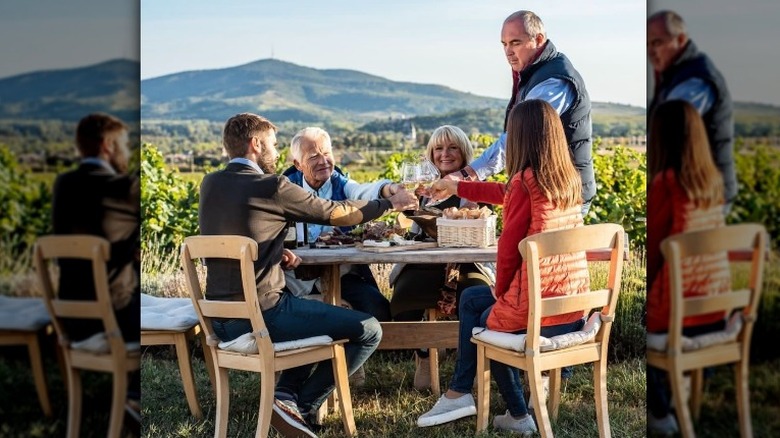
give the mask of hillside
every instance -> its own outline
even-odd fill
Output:
[[[334,122],[349,122],[362,123],[381,117],[437,114],[459,109],[499,108],[506,104],[501,100],[461,92],[439,85],[397,82],[353,70],[320,70],[271,59],[266,59],[230,68],[182,72],[141,81],[141,110],[143,119],[196,119],[223,121],[237,112],[251,111],[261,114],[274,121],[297,121],[309,123]]]
[[[55,120],[69,122],[77,121],[86,114],[99,111],[112,113],[129,123],[139,123],[138,79],[140,74],[140,62],[123,59],[116,59],[93,65],[70,69],[38,71],[0,79],[0,119],[11,120],[31,120],[46,121]]]

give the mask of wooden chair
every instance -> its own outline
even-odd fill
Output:
[[[229,411],[229,382],[228,369],[234,369],[260,373],[260,404],[256,437],[266,437],[269,433],[272,408],[274,401],[274,372],[331,359],[343,424],[346,434],[351,436],[356,434],[343,344],[346,340],[331,341],[325,344],[278,351],[279,344],[273,344],[260,310],[256,287],[256,280],[253,261],[258,257],[257,243],[252,239],[241,236],[193,236],[185,239],[181,249],[181,255],[187,286],[200,320],[200,324],[208,339],[207,352],[215,371],[217,406],[214,437],[226,437]],[[211,258],[234,259],[240,263],[245,301],[218,301],[205,299],[202,286],[196,272],[194,260]],[[218,339],[212,328],[212,318],[232,318],[249,319],[257,345],[258,353],[240,353],[221,349],[215,344]]]
[[[35,387],[43,413],[47,417],[51,417],[52,409],[45,377],[39,339],[40,334],[49,335],[53,329],[43,301],[39,298],[21,298],[0,296],[0,346],[25,345],[28,351]],[[14,320],[20,324],[9,323]]]
[[[668,371],[676,413],[683,438],[695,437],[691,416],[698,417],[701,399],[703,368],[718,365],[735,363],[735,387],[740,433],[741,437],[752,437],[748,384],[750,340],[762,288],[763,274],[767,240],[765,228],[757,224],[740,224],[708,230],[682,233],[669,237],[662,242],[661,249],[669,267],[671,309],[667,342],[665,351],[647,350],[647,364]],[[752,253],[748,288],[712,296],[683,298],[683,260],[687,257],[721,253],[727,251],[743,250],[749,248]],[[742,327],[734,340],[713,343],[703,347],[683,347],[683,317],[722,311],[730,312],[741,308]],[[688,404],[685,399],[684,376],[685,371],[691,371],[691,396]]]
[[[37,240],[34,252],[34,263],[44,294],[44,298],[63,351],[69,398],[68,428],[67,437],[74,438],[80,436],[82,393],[80,369],[113,373],[113,393],[107,437],[119,437],[123,424],[128,381],[127,373],[140,369],[139,346],[125,343],[115,318],[107,278],[106,263],[109,258],[110,245],[108,241],[100,237],[85,235],[44,236]],[[82,259],[91,261],[96,294],[94,301],[60,299],[50,274],[49,264],[52,259]],[[71,342],[60,318],[96,319],[101,320],[106,331],[102,352],[80,349],[78,343]]]
[[[624,254],[624,230],[619,224],[597,224],[565,230],[541,233],[528,237],[518,244],[520,252],[527,265],[529,288],[529,302],[528,329],[524,339],[513,349],[496,346],[482,337],[472,337],[472,341],[477,345],[477,378],[478,382],[477,433],[487,429],[490,397],[490,360],[495,360],[526,371],[529,377],[526,381],[533,395],[533,404],[540,434],[544,438],[553,436],[549,417],[556,418],[559,404],[560,368],[592,362],[594,366],[593,370],[596,412],[599,434],[602,438],[611,436],[607,406],[607,351],[610,332],[620,287]],[[611,248],[610,265],[606,288],[575,295],[541,299],[540,269],[539,260],[549,256],[603,248]],[[599,312],[591,316],[595,322],[591,339],[579,344],[552,350],[543,347],[540,337],[541,317],[591,309],[600,308]],[[541,373],[550,369],[550,399],[544,404],[544,392]],[[510,336],[524,336],[518,335],[500,334]]]
[[[171,345],[175,347],[180,374],[186,399],[192,415],[198,419],[202,419],[202,411],[198,400],[198,396],[191,360],[189,341],[203,333],[197,321],[188,326],[166,326],[163,321],[157,321],[154,329],[144,329],[145,300],[148,296],[143,295],[141,303],[142,325],[140,336],[140,345],[145,346]],[[212,386],[214,383],[214,374],[210,360],[205,360]],[[170,301],[182,299],[150,297],[155,303],[161,300]],[[205,349],[205,336],[200,336]],[[191,302],[187,298],[186,305],[191,307]],[[164,318],[169,322],[172,318]],[[195,314],[194,308],[191,313]]]

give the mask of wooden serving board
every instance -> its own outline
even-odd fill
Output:
[[[421,242],[416,244],[410,245],[397,245],[386,247],[379,247],[358,245],[357,248],[362,251],[377,253],[381,253],[414,250],[430,248],[434,248],[438,247],[438,242]]]

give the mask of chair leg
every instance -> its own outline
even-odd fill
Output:
[[[701,369],[695,369],[691,371],[691,382],[689,407],[691,412],[692,418],[696,421],[699,419],[703,392],[703,368]]]
[[[734,364],[735,382],[735,390],[737,398],[737,406],[740,430],[740,436],[744,438],[753,437],[751,416],[750,409],[749,379],[749,373],[748,358],[743,355],[740,361]]]
[[[685,399],[685,384],[683,372],[678,367],[671,367],[668,373],[669,375],[671,389],[676,412],[681,434],[685,438],[695,438],[695,433],[687,401]]]
[[[187,342],[186,336],[183,332],[174,336],[174,344],[176,349],[177,359],[181,376],[184,392],[192,415],[199,420],[202,418],[202,412],[198,400],[194,376],[191,363],[190,353]]]
[[[483,432],[487,429],[490,405],[490,371],[489,360],[486,356],[486,346],[478,344],[477,349],[477,419],[476,432],[479,433]]]
[[[43,366],[37,333],[30,333],[28,337],[27,347],[32,369],[35,386],[41,407],[46,417],[52,417],[52,409],[49,397]]]
[[[332,362],[336,392],[339,402],[339,407],[346,436],[354,436],[357,434],[352,405],[351,395],[349,386],[346,357],[343,345],[333,345],[333,357]]]
[[[68,397],[69,401],[68,416],[68,427],[67,438],[79,438],[81,414],[82,397],[81,378],[79,370],[70,367],[68,359],[65,359],[66,363],[66,370],[68,386]]]
[[[543,402],[544,400],[544,390],[541,371],[536,364],[529,365],[528,373],[530,380],[528,381],[533,399],[533,405],[536,415],[537,427],[542,438],[552,438],[553,434],[547,408],[547,404]]]
[[[206,333],[201,330],[198,335],[199,335],[203,352],[205,365],[208,373],[211,386],[214,392],[215,396],[217,395],[216,388],[216,376],[214,364],[211,359],[211,355],[210,346],[209,347],[206,341],[205,334]]]
[[[271,361],[264,361],[262,371],[260,374],[260,398],[258,418],[258,422],[256,432],[256,438],[264,438],[268,436],[270,431],[272,412],[274,401],[274,392],[275,388],[274,369],[273,365]]]
[[[110,410],[109,428],[107,438],[119,438],[121,433],[126,401],[128,380],[127,375],[127,371],[123,368],[113,372],[113,387],[112,402]]]
[[[607,438],[611,437],[611,429],[609,421],[607,394],[607,367],[606,358],[593,363],[594,390],[597,422],[600,438]]]
[[[552,420],[556,420],[558,415],[561,396],[560,392],[561,384],[561,368],[557,368],[549,371],[549,394],[547,404],[550,416]]]
[[[217,409],[215,423],[215,438],[224,438],[227,436],[228,416],[230,400],[229,391],[229,376],[228,369],[219,367],[218,366],[216,376],[216,385],[215,387],[217,395],[216,400],[216,407]]]

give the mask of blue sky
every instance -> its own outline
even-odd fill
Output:
[[[359,1],[227,0],[218,2],[203,0],[141,0],[141,79],[189,70],[230,67],[270,57],[314,68],[344,68],[357,70],[399,81],[440,84],[481,95],[508,98],[511,88],[510,70],[500,45],[500,31],[503,18],[520,7],[535,11],[545,23],[549,38],[569,57],[582,74],[593,100],[646,106],[645,0],[574,0],[513,2],[490,0],[477,1],[469,0],[424,1],[401,0],[389,2]]]
[[[128,0],[1,0],[0,5],[0,53],[2,57],[0,64],[0,78],[33,71],[79,67],[119,58],[139,60],[139,1]]]

